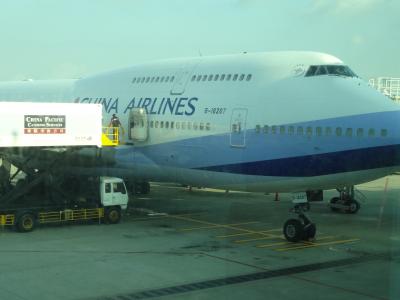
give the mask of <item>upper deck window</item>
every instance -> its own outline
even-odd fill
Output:
[[[305,75],[305,77],[317,76],[324,75],[330,75],[348,77],[357,77],[357,76],[348,66],[342,65],[314,65],[310,66]]]

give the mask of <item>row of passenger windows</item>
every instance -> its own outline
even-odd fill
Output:
[[[245,81],[243,80],[250,81],[252,78],[252,74],[212,74],[208,75],[193,75],[191,79],[192,82],[197,81],[197,82],[204,81]],[[153,83],[164,83],[173,82],[176,76],[149,76],[147,77],[136,77],[132,79],[132,84]]]
[[[193,75],[191,79],[192,82],[197,81],[197,82],[204,81],[244,81],[242,80],[250,81],[252,78],[252,74],[216,74],[214,75],[212,74],[208,75]]]
[[[149,77],[136,77],[132,79],[132,84],[151,83],[164,83],[173,82],[175,78],[174,76],[151,76],[153,77],[147,76]]]
[[[275,134],[304,135],[311,136],[315,135],[316,136],[332,136],[330,135],[353,137],[351,136],[362,137],[366,136],[371,137],[380,136],[385,138],[388,134],[388,129],[380,129],[380,131],[373,128],[366,129],[360,128],[355,129],[351,128],[344,128],[338,127],[334,128],[330,127],[320,127],[284,126],[272,126],[264,125],[263,127],[260,125],[256,125],[256,133]]]
[[[209,123],[197,122],[189,122],[182,121],[184,122],[172,121],[160,121],[156,120],[156,121],[153,120],[149,122],[149,127],[152,128],[179,129],[186,130],[184,129],[191,130],[203,130],[210,131],[211,129],[211,124]],[[135,123],[135,127],[144,127],[144,122],[142,121],[139,123]]]

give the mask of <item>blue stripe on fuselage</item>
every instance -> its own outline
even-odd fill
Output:
[[[287,124],[277,124],[277,134],[265,134],[252,129],[246,131],[246,147],[241,148],[231,147],[230,142],[230,133],[198,137],[160,144],[135,147],[135,151],[139,152],[153,163],[161,167],[164,166],[223,172],[269,176],[313,176],[397,165],[400,141],[397,132],[400,115],[399,111],[366,114]],[[314,131],[313,136],[301,135],[288,135],[287,130],[288,126],[303,127],[305,132],[307,127],[312,127]],[[315,136],[315,127],[331,127],[332,131],[331,136]],[[121,155],[119,162],[132,163],[133,155]],[[364,137],[355,136],[357,128],[364,128]],[[368,137],[368,128],[375,128],[376,137]],[[343,129],[343,136],[335,136],[335,130],[337,126]],[[353,137],[345,136],[347,128],[353,128]],[[388,129],[387,137],[380,137],[380,129]],[[284,125],[286,129],[286,134],[279,134],[279,125]]]

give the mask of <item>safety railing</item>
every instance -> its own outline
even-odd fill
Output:
[[[3,226],[10,226],[14,225],[15,217],[14,215],[0,215],[0,225]]]
[[[117,146],[119,143],[119,128],[117,127],[103,127],[102,138],[102,145],[105,146]]]
[[[50,223],[57,223],[69,221],[87,220],[100,219],[104,217],[104,208],[95,208],[93,209],[67,210],[52,212],[47,212],[39,213],[38,219],[39,223],[43,224]]]

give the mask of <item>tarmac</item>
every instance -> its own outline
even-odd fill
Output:
[[[0,230],[0,299],[14,300],[29,299],[101,299],[118,300],[145,299],[278,299],[400,299],[400,176],[394,175],[356,187],[362,193],[361,210],[355,215],[331,211],[327,204],[330,198],[337,195],[336,191],[324,191],[325,201],[312,203],[308,214],[317,225],[317,235],[314,241],[289,243],[282,236],[282,224],[293,215],[289,211],[292,205],[290,194],[279,194],[279,201],[275,201],[275,194],[249,193],[194,188],[190,189],[171,184],[153,184],[149,195],[137,195],[131,199],[130,207],[122,222],[116,225],[86,224],[43,226],[30,233],[18,233],[4,228]]]

